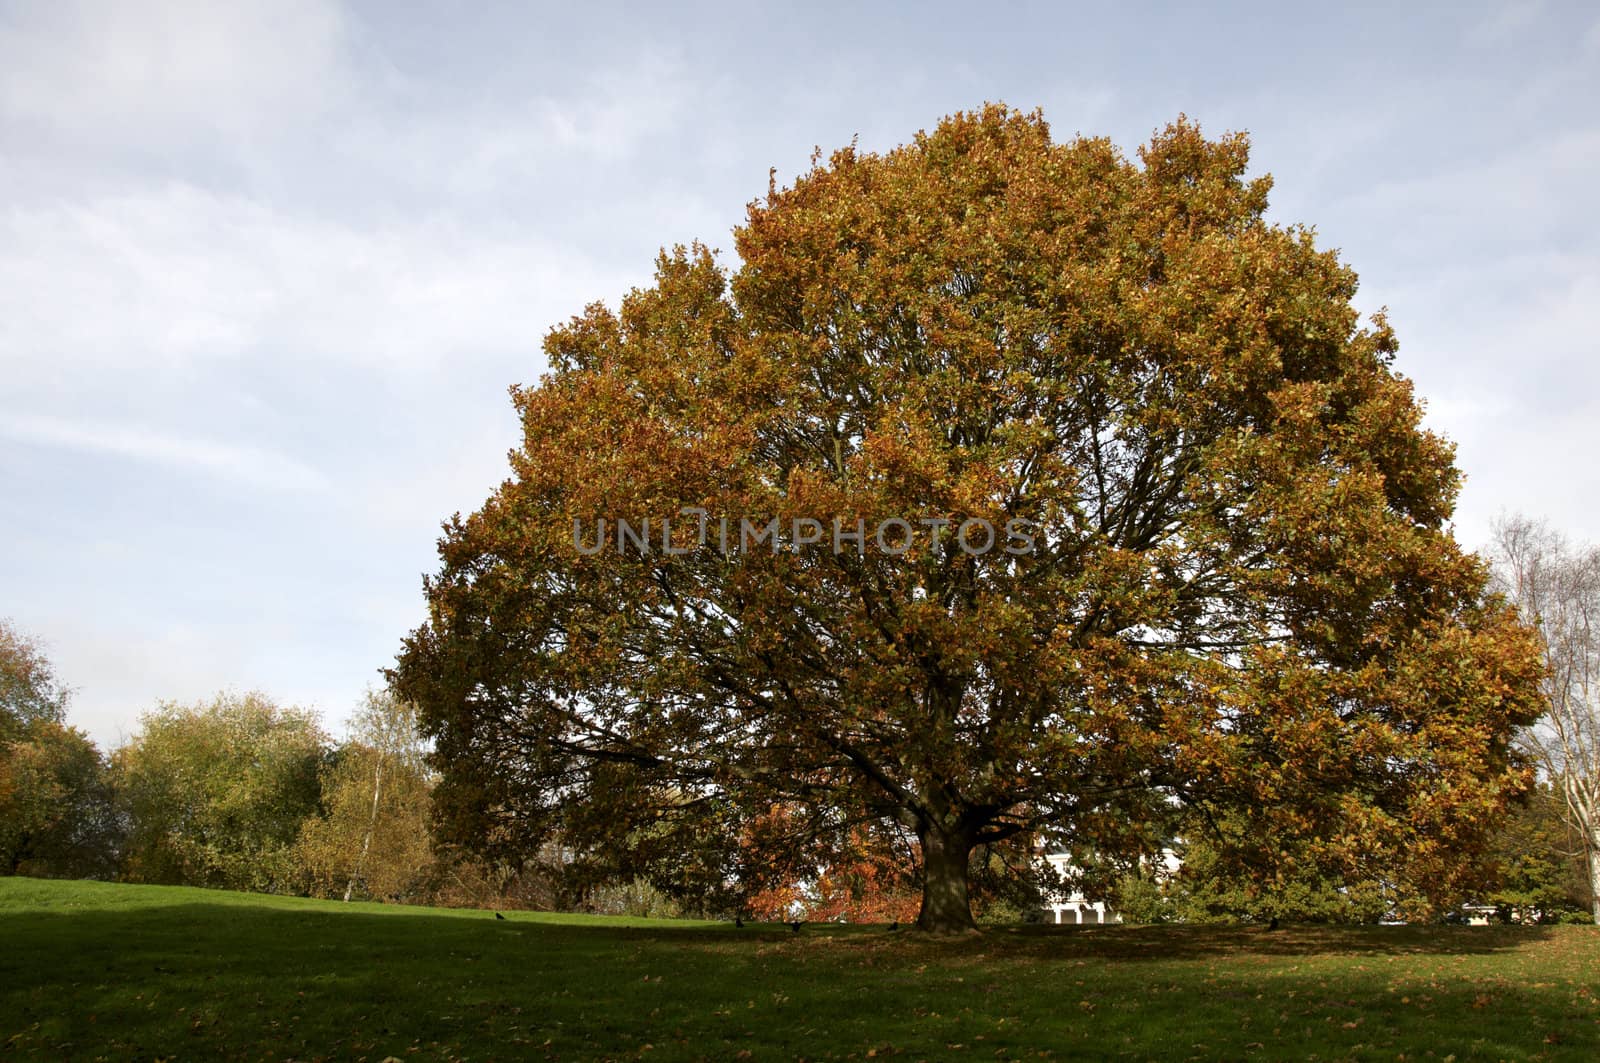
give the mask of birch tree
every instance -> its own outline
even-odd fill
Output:
[[[348,734],[322,775],[323,814],[308,819],[302,827],[297,854],[317,893],[349,901],[358,896],[386,899],[409,896],[424,880],[432,861],[428,824],[430,807],[429,776],[424,761],[425,747],[417,732],[414,707],[384,691],[369,691],[347,724]]]
[[[1513,515],[1495,523],[1494,544],[1501,587],[1535,628],[1546,669],[1543,687],[1547,712],[1522,734],[1522,741],[1560,794],[1569,825],[1583,839],[1594,923],[1600,924],[1600,548],[1573,544],[1546,523]]]

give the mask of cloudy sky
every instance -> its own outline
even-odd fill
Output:
[[[1129,151],[1182,111],[1211,131],[1249,130],[1256,170],[1275,174],[1274,216],[1309,223],[1361,273],[1363,309],[1388,306],[1402,341],[1399,367],[1414,379],[1467,474],[1456,534],[1477,546],[1501,509],[1543,516],[1578,539],[1600,538],[1593,428],[1600,405],[1600,11],[1587,4],[1444,4],[1398,16],[1389,4],[1242,5],[1205,12],[1200,5],[805,5],[606,9],[594,4],[194,0],[0,2],[0,614],[41,638],[76,695],[70,721],[114,746],[157,701],[254,688],[342,719],[424,612],[420,586],[443,517],[475,508],[502,477],[517,431],[505,388],[539,377],[543,332],[582,307],[646,281],[657,248],[697,238],[726,249],[746,202],[803,168],[814,145],[891,148],[947,113],[993,100],[1044,110],[1058,136],[1108,134]]]

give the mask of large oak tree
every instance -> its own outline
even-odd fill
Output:
[[[554,833],[580,858],[681,885],[759,876],[751,825],[781,820],[772,848],[835,843],[859,823],[896,824],[915,838],[923,870],[922,928],[969,928],[969,858],[976,847],[1060,834],[1113,856],[1152,850],[1176,807],[1219,825],[1246,808],[1251,829],[1224,842],[1266,884],[1303,860],[1442,900],[1465,880],[1495,809],[1527,776],[1507,750],[1513,728],[1537,715],[1538,658],[1524,628],[1485,588],[1485,567],[1455,544],[1448,525],[1458,481],[1449,444],[1424,429],[1410,384],[1391,368],[1397,341],[1381,316],[1363,325],[1351,304],[1357,277],[1304,228],[1266,222],[1268,178],[1246,179],[1247,138],[1210,139],[1181,119],[1128,160],[1103,138],[1054,143],[1042,118],[988,106],[882,155],[844,148],[750,206],[731,270],[700,245],[661,255],[653,286],[629,293],[617,313],[598,303],[547,337],[548,374],[511,394],[525,431],[510,477],[475,514],[448,522],[426,623],[408,638],[392,677],[436,743],[440,829],[491,851],[527,853]],[[1029,529],[1033,549],[967,549],[954,533],[968,520]],[[784,529],[782,548],[740,542],[743,519]],[[610,532],[650,520],[651,549]]]

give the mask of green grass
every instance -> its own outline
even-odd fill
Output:
[[[734,928],[730,925],[512,913],[499,922],[490,913],[312,901],[189,889],[0,879],[0,1061],[11,1059],[649,1059],[1419,1059],[1600,1060],[1600,930],[1585,927],[1328,929],[1102,928],[990,932],[978,939],[935,941],[873,927]]]

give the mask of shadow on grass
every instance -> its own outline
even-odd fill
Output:
[[[294,899],[270,898],[272,905],[241,904],[229,895],[229,902],[152,904],[116,909],[0,911],[0,933],[21,948],[32,938],[87,946],[151,933],[171,946],[225,941],[246,942],[264,955],[297,954],[308,947],[367,947],[406,939],[472,951],[496,950],[521,944],[580,955],[653,945],[738,950],[742,945],[890,949],[913,955],[941,954],[1128,962],[1198,960],[1244,954],[1266,957],[1388,955],[1487,955],[1524,948],[1559,933],[1584,933],[1586,929],[1539,926],[1347,926],[1287,925],[1275,930],[1254,926],[1183,925],[1090,927],[1044,926],[992,927],[976,935],[943,937],[873,924],[806,923],[798,934],[786,924],[711,925],[654,920],[563,922],[566,917],[524,912],[450,911],[365,905],[344,908],[314,901],[298,908]]]
[[[521,913],[386,911],[274,900],[207,903],[186,892],[182,903],[0,911],[0,1043],[17,1058],[316,1058],[740,1058],[860,1058],[868,1054],[947,1059],[979,1046],[987,1058],[1015,1058],[1044,1051],[1085,1058],[1298,1057],[1313,1053],[1361,1057],[1370,1045],[1389,1053],[1458,1048],[1510,1059],[1537,1059],[1552,1046],[1600,1050],[1600,1027],[1572,972],[1593,970],[1600,938],[1567,928],[1304,928],[1130,927],[994,930],[976,938],[942,940],[880,927],[809,924],[797,935],[785,927],[571,925]]]
[[[1078,956],[1093,955],[1110,961],[1191,960],[1236,954],[1283,957],[1329,955],[1488,955],[1547,940],[1557,928],[1545,926],[1349,926],[1285,925],[1276,930],[1255,926],[1208,926],[1162,925],[1158,926],[1062,927],[1020,927],[990,932],[989,941],[1007,940],[1010,947],[1045,955],[1056,950],[1071,950]]]

